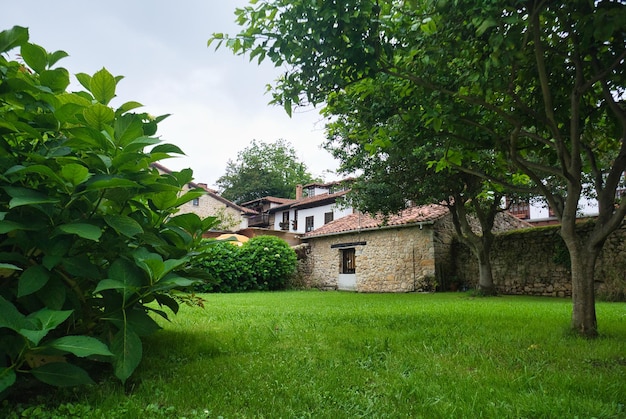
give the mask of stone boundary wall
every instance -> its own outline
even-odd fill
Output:
[[[571,297],[571,282],[569,264],[569,255],[566,247],[559,234],[559,226],[533,228],[498,234],[492,250],[491,257],[494,281],[499,292],[503,294],[513,294],[564,297]],[[626,222],[621,228],[611,234],[607,240],[596,265],[596,288],[599,296],[612,300],[623,299],[626,294]],[[467,247],[457,241],[452,246],[454,274],[466,287],[475,287],[478,276],[478,268],[476,260]],[[580,224],[579,229],[591,229],[590,223]]]

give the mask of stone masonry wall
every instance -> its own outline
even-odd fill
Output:
[[[491,254],[494,281],[499,292],[505,294],[516,294],[567,297],[571,296],[571,282],[569,266],[569,257],[566,247],[558,233],[559,226],[552,226],[514,231],[497,235]],[[608,238],[596,266],[597,291],[599,295],[622,294],[608,298],[623,298],[625,293],[626,275],[626,223]],[[477,284],[478,268],[476,260],[467,247],[455,241],[452,248],[454,264],[454,275],[467,286],[473,287]],[[581,224],[580,228],[590,228]]]
[[[366,245],[354,245],[356,256],[356,291],[361,292],[406,292],[429,289],[435,276],[435,247],[433,243],[433,227],[428,225],[423,227],[389,228],[317,238],[309,240],[310,250],[308,256],[311,260],[311,272],[307,282],[309,286],[325,289],[336,288],[341,266],[341,248],[331,248],[332,245],[351,243],[366,242]]]

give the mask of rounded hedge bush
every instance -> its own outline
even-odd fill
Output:
[[[254,284],[250,283],[250,270],[247,264],[243,263],[240,257],[240,248],[231,242],[227,241],[207,240],[205,249],[202,256],[195,262],[195,267],[202,269],[211,277],[212,281],[197,285],[195,289],[199,292],[237,292],[249,290]]]
[[[240,248],[240,255],[242,262],[250,267],[253,282],[259,290],[275,290],[284,289],[289,278],[295,273],[297,265],[297,259],[295,251],[291,248],[287,242],[275,236],[258,236],[251,239]]]

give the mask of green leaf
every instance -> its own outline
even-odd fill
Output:
[[[37,368],[32,369],[31,372],[37,379],[47,384],[58,387],[66,387],[90,384],[94,384],[94,382],[89,376],[85,370],[75,365],[63,362],[55,362],[51,363],[47,363]]]
[[[23,269],[15,265],[7,263],[0,263],[0,269],[15,270],[21,270]],[[0,233],[2,233],[1,230]]]
[[[127,327],[139,336],[149,336],[161,329],[162,329],[150,315],[146,311],[138,309],[134,309],[132,310],[128,310],[123,313],[119,312],[115,315],[110,316],[108,319],[121,330],[123,327]]]
[[[100,103],[97,103],[83,110],[83,115],[87,123],[92,127],[98,130],[100,130],[106,125],[112,122],[115,118],[115,114],[113,110],[106,106]]]
[[[60,59],[64,58],[69,56],[67,52],[61,50],[57,50],[57,51],[48,54],[48,66],[50,67],[57,63]]]
[[[488,29],[492,27],[497,25],[497,23],[493,18],[489,17],[490,18],[485,19],[481,24],[476,30],[476,35],[479,36],[483,35]]]
[[[150,276],[151,282],[155,282],[159,280],[165,273],[165,265],[163,261],[158,259],[145,259],[137,262],[138,266],[139,266]]]
[[[138,287],[132,287],[132,289],[129,288],[128,284],[119,280],[111,279],[104,279],[99,281],[96,287],[93,292],[94,294],[102,291],[111,289],[132,291],[136,291]]]
[[[90,91],[98,102],[103,105],[107,105],[115,96],[116,82],[114,77],[104,68],[94,74],[91,79],[89,89]]]
[[[62,92],[66,89],[70,82],[69,72],[63,68],[56,68],[58,69],[45,70],[40,73],[40,81],[42,85],[50,88],[54,92]]]
[[[128,328],[124,327],[115,335],[111,343],[110,349],[114,356],[114,361],[113,363],[116,377],[124,383],[130,376],[139,364],[142,357],[142,344],[139,336]]]
[[[72,223],[68,224],[65,224],[58,227],[59,230],[65,233],[79,235],[77,236],[90,240],[97,241],[101,238],[102,233],[101,229],[95,225],[83,223]]]
[[[177,313],[179,309],[179,305],[177,301],[169,295],[160,293],[155,295],[155,298],[159,304],[159,305],[169,307],[172,312],[176,314]]]
[[[13,174],[20,173],[18,174],[35,173],[41,175],[47,178],[56,182],[60,185],[63,184],[62,180],[50,167],[43,165],[37,164],[35,165],[26,166],[20,165],[16,165],[8,169],[5,173],[5,175]]]
[[[0,234],[5,234],[12,231],[19,230],[28,230],[28,229],[24,224],[8,220],[0,220]]]
[[[96,338],[88,336],[65,336],[48,343],[46,346],[54,348],[62,351],[71,353],[76,356],[81,357],[85,357],[95,355],[112,356],[113,354],[105,344]]]
[[[23,328],[26,324],[25,316],[21,314],[13,304],[7,300],[0,296],[0,328],[5,327],[15,331],[18,331]]]
[[[285,98],[284,101],[283,106],[285,111],[290,118],[292,117],[292,109],[293,107],[292,100],[288,98]]]
[[[120,106],[117,110],[118,115],[119,114],[123,114],[129,111],[144,106],[140,103],[135,101],[128,101],[130,102],[126,102]]]
[[[57,119],[61,122],[76,122],[77,120],[76,115],[81,114],[82,116],[82,111],[84,108],[84,106],[79,104],[73,103],[66,103],[55,109],[54,114]]]
[[[174,288],[183,287],[188,287],[194,284],[199,282],[199,280],[194,280],[186,278],[174,274],[166,276],[155,285],[155,289],[160,291],[164,290],[168,290]]]
[[[160,141],[158,138],[143,136],[137,137],[130,142],[124,146],[124,152],[134,152],[139,150],[143,150],[145,147],[153,145],[160,143]]]
[[[193,213],[187,213],[171,217],[168,221],[166,225],[179,227],[188,232],[195,232],[202,229],[202,221],[198,215]]]
[[[61,172],[61,176],[70,183],[75,186],[87,181],[91,176],[88,169],[84,166],[79,164],[73,163],[63,165]]]
[[[92,181],[88,184],[87,190],[97,190],[113,188],[139,188],[142,186],[136,182],[132,181],[128,179],[116,177],[111,177],[107,178],[94,180],[92,177]]]
[[[34,293],[41,289],[48,281],[50,276],[49,271],[39,264],[28,268],[21,274],[18,284],[18,298]]]
[[[72,314],[73,310],[52,310],[44,308],[36,312],[32,313],[26,317],[27,326],[17,331],[31,341],[33,344],[38,345],[41,340],[52,330],[65,321]]]
[[[165,210],[173,207],[178,199],[178,194],[175,192],[160,192],[162,193],[153,194],[151,197],[152,204],[155,206],[157,210]]]
[[[26,64],[37,73],[41,73],[46,69],[48,60],[48,55],[44,48],[34,44],[26,43],[21,46],[20,52],[23,59]]]
[[[194,190],[188,191],[178,198],[174,206],[179,207],[185,203],[189,202],[197,198],[199,198],[207,194],[206,190],[200,189],[196,189]]]
[[[161,144],[154,147],[151,151],[151,153],[159,153],[174,154],[185,155],[185,153],[177,146],[172,144],[166,143],[165,144]]]
[[[127,295],[136,291],[140,287],[142,286],[144,277],[137,267],[131,262],[125,259],[116,259],[111,265],[108,271],[108,275],[109,279],[124,284],[123,289],[125,290],[124,294]]]
[[[75,76],[79,82],[85,89],[90,90],[91,82],[92,78],[89,74],[83,73],[77,73]]]
[[[143,137],[143,123],[137,115],[128,114],[118,117],[115,121],[114,128],[116,143],[123,147],[139,137]]]
[[[117,232],[127,237],[132,237],[136,235],[144,232],[142,226],[136,221],[132,218],[124,215],[105,215],[104,218],[105,222]]]
[[[16,380],[16,376],[15,372],[13,368],[0,368],[0,394],[10,387],[14,384]]]
[[[61,310],[67,299],[67,294],[71,292],[59,278],[51,278],[43,288],[37,292],[37,296],[47,308],[58,310]]]
[[[23,27],[17,26],[12,27],[14,28],[0,32],[0,52],[6,52],[14,48],[19,45],[23,45],[24,43],[28,41],[29,37],[28,29]]]
[[[42,193],[35,190],[18,187],[13,187],[5,186],[4,189],[12,198],[9,203],[9,208],[11,209],[19,206],[41,204],[53,204],[59,202],[59,200]]]

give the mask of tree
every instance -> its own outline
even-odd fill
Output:
[[[560,232],[570,253],[573,294],[572,328],[585,337],[597,336],[594,281],[595,262],[608,235],[620,226],[626,214],[626,203],[615,195],[623,184],[626,165],[626,110],[623,103],[625,80],[626,34],[622,22],[626,21],[625,2],[613,0],[557,2],[531,0],[512,2],[501,0],[485,3],[442,0],[395,2],[362,1],[320,2],[265,0],[237,10],[237,21],[244,29],[233,38],[216,33],[210,41],[224,42],[236,53],[246,53],[261,60],[268,58],[277,65],[289,66],[284,76],[275,82],[273,101],[288,108],[307,101],[317,103],[323,102],[330,92],[340,90],[356,81],[384,74],[411,82],[412,86],[439,96],[446,103],[487,115],[475,124],[491,140],[492,150],[500,152],[526,176],[543,195],[561,222]],[[583,236],[576,227],[577,208],[587,176],[593,179],[592,190],[599,203],[599,214],[591,233]],[[470,168],[465,165],[473,153],[466,153],[465,142],[452,138],[446,146],[451,152],[441,162],[496,183],[510,187],[508,178]],[[432,117],[440,127],[459,122],[456,106],[448,106]]]
[[[506,209],[501,204],[505,191],[479,177],[447,167],[439,171],[436,163],[446,154],[445,143],[449,132],[443,129],[435,130],[419,121],[428,121],[432,113],[422,107],[423,101],[416,101],[416,95],[403,95],[403,91],[410,87],[411,83],[381,74],[372,80],[362,80],[328,96],[327,105],[323,112],[332,120],[327,126],[328,140],[325,146],[341,163],[339,170],[347,173],[362,172],[352,186],[350,199],[356,207],[365,212],[389,214],[403,210],[409,205],[434,203],[447,206],[451,213],[454,227],[460,240],[468,246],[477,259],[479,269],[478,292],[484,295],[496,294],[489,255],[494,239],[493,229],[496,217]],[[492,154],[475,152],[473,165],[491,171],[508,169],[501,160],[497,165]],[[464,133],[456,134],[459,139],[463,135],[476,140],[471,126],[465,126]],[[515,192],[508,192],[509,197]],[[475,225],[478,220],[479,230]]]
[[[78,74],[77,79],[85,90],[71,93],[66,90],[70,82],[69,71],[54,64],[67,55],[64,51],[49,52],[29,41],[28,30],[17,26],[0,34],[0,221],[0,397],[4,397],[11,387],[31,377],[55,386],[72,386],[92,382],[85,368],[93,368],[99,361],[109,363],[119,380],[126,381],[142,359],[141,338],[161,328],[151,315],[169,318],[165,308],[176,314],[179,301],[190,298],[175,290],[192,286],[200,277],[190,267],[190,262],[199,250],[203,232],[215,223],[213,218],[202,220],[195,214],[177,214],[179,206],[203,194],[201,189],[180,194],[181,188],[192,180],[191,169],[161,175],[151,164],[182,152],[177,146],[162,143],[154,136],[161,118],[131,111],[141,106],[138,102],[126,102],[116,109],[109,107],[121,77],[114,77],[105,68],[92,75]],[[7,59],[4,54],[18,47],[22,62]]]
[[[253,140],[250,145],[238,153],[236,161],[229,160],[226,169],[226,173],[218,179],[216,183],[220,189],[223,197],[239,204],[267,196],[271,196],[283,198],[295,198],[296,185],[319,181],[308,172],[304,163],[298,161],[295,149],[286,141],[281,139],[273,143],[264,143]]]

